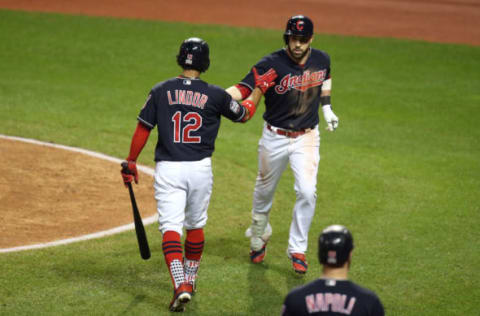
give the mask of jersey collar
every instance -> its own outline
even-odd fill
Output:
[[[183,79],[196,80],[200,80],[200,77],[188,77],[181,75],[177,76],[178,79]]]

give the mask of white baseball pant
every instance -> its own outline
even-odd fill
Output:
[[[211,165],[211,158],[209,157],[198,161],[161,161],[156,163],[154,188],[155,192],[155,198],[157,202],[157,209],[159,216],[159,229],[163,234],[166,231],[174,231],[183,236],[183,228],[188,230],[205,227],[207,220],[207,212],[212,191],[213,179],[213,175]]]
[[[254,193],[252,213],[252,218],[255,218],[255,214],[262,214],[268,216],[272,206],[275,189],[288,163],[290,163],[295,179],[294,188],[296,197],[289,234],[288,253],[306,253],[308,246],[308,235],[311,223],[315,212],[317,175],[320,158],[319,148],[320,144],[320,134],[317,126],[307,133],[296,138],[291,138],[280,135],[266,128],[265,124],[258,148],[258,171]]]

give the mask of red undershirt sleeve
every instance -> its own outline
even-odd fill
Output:
[[[242,100],[246,99],[251,93],[251,91],[248,87],[241,84],[236,84],[235,86],[240,92],[242,96]]]
[[[137,125],[136,129],[132,138],[129,155],[126,160],[129,161],[136,161],[140,153],[144,147],[148,139],[151,130],[149,129],[144,125],[139,122]]]

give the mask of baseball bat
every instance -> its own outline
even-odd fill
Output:
[[[134,222],[137,239],[141,256],[145,260],[149,259],[151,255],[147,238],[143,223],[138,209],[135,197],[132,186],[132,185],[129,181],[127,184],[129,191],[130,198],[132,206]]]

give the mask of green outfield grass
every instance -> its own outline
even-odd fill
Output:
[[[265,265],[250,265],[248,258],[249,241],[243,235],[250,221],[250,209],[257,164],[256,149],[262,126],[262,105],[253,121],[243,125],[223,121],[213,159],[215,180],[206,233],[206,246],[199,274],[198,291],[188,309],[188,315],[279,315],[284,296],[294,287],[315,279],[321,273],[316,258],[316,239],[322,228],[333,223],[346,224],[353,233],[357,243],[350,278],[378,292],[388,315],[477,315],[480,295],[480,209],[478,200],[480,187],[480,47],[428,43],[416,41],[317,35],[313,46],[328,51],[332,59],[333,107],[341,122],[336,133],[322,132],[317,211],[310,234],[309,271],[305,278],[295,276],[285,253],[294,195],[292,173],[287,170],[279,185],[271,215],[273,233]],[[281,47],[283,39],[280,31],[31,13],[0,10],[0,134],[25,137],[93,150],[121,158],[127,155],[137,115],[151,87],[157,82],[179,74],[175,56],[182,40],[192,35],[208,40],[211,50],[211,68],[202,78],[225,88],[237,82],[260,57]],[[146,227],[153,254],[150,261],[141,261],[133,231],[101,239],[40,250],[0,254],[0,315],[166,315],[171,296],[171,285],[161,250],[161,236],[155,224]],[[153,148],[156,137],[151,137],[139,160],[141,164],[153,166]],[[7,179],[13,186],[16,179]]]

